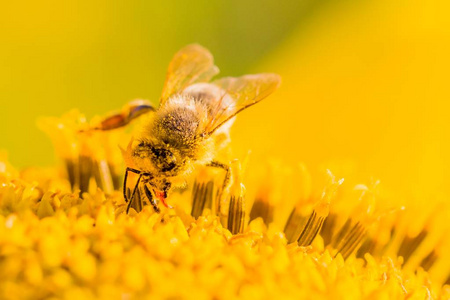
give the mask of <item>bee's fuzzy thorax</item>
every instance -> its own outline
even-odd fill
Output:
[[[187,95],[176,95],[171,98],[158,110],[152,123],[148,129],[150,131],[149,135],[159,142],[176,149],[184,156],[194,160],[202,160],[205,154],[203,150],[204,146],[203,129],[202,129],[208,117],[206,106]]]
[[[132,166],[142,171],[157,175],[170,176],[174,181],[176,177],[185,177],[189,175],[197,164],[204,164],[212,160],[215,154],[214,142],[211,138],[205,137],[201,134],[203,125],[207,119],[207,110],[204,104],[187,95],[175,95],[169,99],[153,114],[147,118],[136,138],[131,142],[124,156],[128,166]],[[169,164],[155,152],[170,152],[172,161],[176,164],[173,170],[164,171],[158,165],[158,161]]]

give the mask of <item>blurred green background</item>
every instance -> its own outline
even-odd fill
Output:
[[[35,124],[38,116],[58,116],[73,108],[77,108],[89,117],[122,107],[127,101],[137,98],[157,100],[161,91],[167,66],[173,54],[184,45],[195,42],[200,43],[211,50],[223,75],[240,75],[250,71],[269,53],[279,46],[292,32],[319,12],[329,1],[308,0],[294,1],[255,0],[185,1],[45,1],[10,1],[3,3],[0,13],[0,98],[1,108],[0,149],[7,149],[10,161],[17,167],[53,164],[54,156],[50,142],[45,135],[38,130]]]

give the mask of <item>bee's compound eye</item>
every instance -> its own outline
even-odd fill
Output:
[[[163,148],[152,148],[152,151],[154,155],[153,160],[158,169],[159,169],[163,172],[165,172],[173,170],[176,166],[176,158],[170,150]]]
[[[139,141],[135,140],[134,142],[133,140],[132,151],[133,151],[132,155],[139,158],[144,159],[152,155],[152,149],[150,144],[146,142],[142,141]]]

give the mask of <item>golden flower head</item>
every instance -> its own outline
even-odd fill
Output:
[[[2,299],[39,298],[184,298],[226,299],[233,298],[253,299],[272,298],[313,298],[317,299],[342,298],[444,298],[449,296],[448,286],[441,287],[448,275],[448,227],[441,209],[433,210],[417,232],[410,232],[403,222],[412,222],[419,212],[405,209],[389,210],[374,210],[374,204],[382,206],[376,193],[377,186],[356,185],[356,189],[349,188],[329,172],[328,181],[320,190],[307,195],[320,195],[306,214],[296,212],[299,206],[295,206],[287,224],[258,216],[249,222],[250,208],[247,202],[249,195],[243,189],[244,180],[237,161],[232,172],[233,184],[229,192],[222,195],[227,207],[216,208],[221,178],[214,172],[199,172],[191,195],[186,189],[173,194],[174,202],[181,204],[175,209],[164,209],[159,215],[147,204],[140,213],[125,214],[126,204],[120,192],[105,194],[101,189],[81,195],[62,189],[58,191],[42,190],[38,172],[15,173],[8,178],[0,188],[0,290]],[[358,195],[350,216],[341,211],[348,195]],[[53,181],[63,180],[61,173],[53,172]],[[341,202],[337,210],[333,207],[334,202]],[[277,210],[282,201],[269,209]],[[188,211],[196,212],[194,217],[189,216]],[[226,213],[229,218],[223,218],[220,213]],[[190,202],[198,207],[191,210]]]

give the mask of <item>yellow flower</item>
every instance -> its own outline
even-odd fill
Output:
[[[448,283],[448,265],[450,249],[447,203],[427,210],[422,201],[408,207],[393,203],[376,180],[365,185],[337,178],[329,171],[316,183],[303,165],[296,169],[273,162],[263,179],[246,176],[244,189],[243,169],[237,161],[233,163],[231,189],[221,190],[222,178],[215,172],[199,170],[191,189],[173,192],[170,201],[177,207],[157,213],[148,204],[138,213],[132,209],[126,214],[126,203],[117,187],[107,188],[102,179],[115,177],[113,168],[104,168],[99,180],[93,173],[78,173],[78,181],[54,170],[29,169],[19,173],[2,156],[0,166],[0,299],[32,298],[79,299],[165,299],[169,298],[194,299],[267,299],[282,298],[337,299],[448,298],[450,294]],[[73,169],[81,170],[85,161],[79,159],[83,156],[94,164],[104,161],[109,165],[117,163],[107,155],[111,146],[97,141],[111,139],[117,132],[81,132],[79,127],[70,127],[66,116],[46,129],[58,136],[56,141],[61,157],[70,160]],[[78,192],[81,182],[96,182],[95,188],[84,188],[82,195]],[[58,122],[66,124],[61,129]]]

